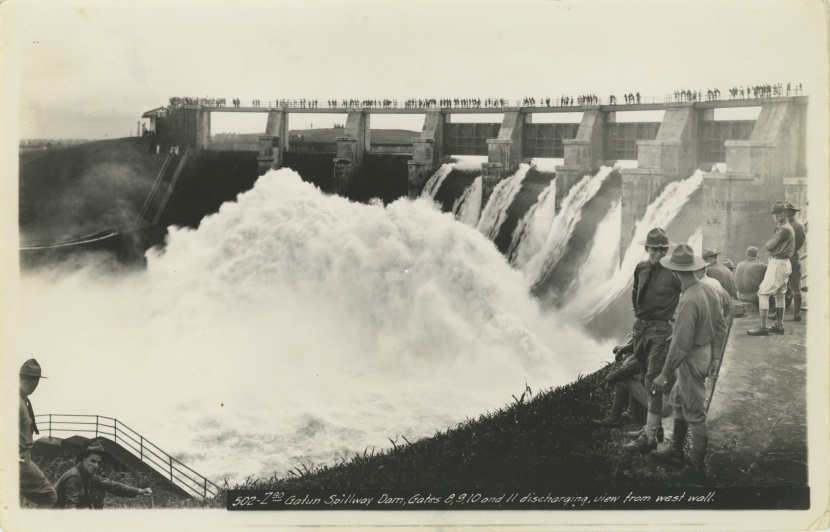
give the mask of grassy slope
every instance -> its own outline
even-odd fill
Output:
[[[420,489],[487,489],[528,488],[577,490],[645,486],[671,485],[671,480],[664,471],[643,457],[626,455],[621,446],[627,441],[624,432],[639,427],[631,426],[614,429],[601,428],[591,421],[605,416],[613,394],[604,388],[605,369],[566,385],[545,391],[531,398],[529,392],[496,412],[488,413],[416,442],[396,442],[391,449],[379,452],[368,450],[346,462],[332,466],[298,468],[285,478],[251,479],[235,488],[296,489],[387,489],[413,487]]]

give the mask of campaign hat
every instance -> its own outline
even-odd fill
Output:
[[[649,247],[667,248],[676,245],[669,241],[666,231],[661,228],[653,228],[647,235],[647,239],[639,244]]]
[[[733,263],[730,259],[725,259],[722,263],[724,266],[731,270],[733,270],[735,269],[735,265]]]
[[[697,271],[708,265],[702,258],[695,255],[693,249],[687,244],[683,243],[676,246],[672,253],[660,259],[661,266],[674,271],[683,271],[690,272]]]
[[[788,201],[784,203],[786,211],[800,212],[800,209],[796,208],[793,203],[792,203]]]
[[[706,259],[710,257],[714,257],[718,256],[720,252],[716,250],[714,250],[710,248],[703,249],[702,258]]]
[[[771,214],[775,214],[781,212],[783,212],[787,210],[787,208],[783,202],[781,201],[776,201],[773,205],[772,207]]]
[[[82,461],[86,456],[93,453],[98,454],[107,459],[110,459],[111,457],[110,453],[106,451],[100,441],[94,441],[85,449],[79,453],[76,457],[78,461]]]
[[[41,368],[38,362],[34,359],[30,359],[23,363],[23,364],[20,368],[19,374],[23,376],[35,377],[40,378],[47,378],[42,375]]]

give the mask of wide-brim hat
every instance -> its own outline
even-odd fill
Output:
[[[777,213],[786,211],[787,209],[785,205],[782,201],[776,201],[773,205],[771,210],[771,214],[775,214]]]
[[[685,271],[690,272],[699,270],[707,266],[703,258],[695,256],[694,252],[688,244],[680,244],[675,247],[671,254],[660,259],[661,266],[674,271]]]
[[[95,453],[100,455],[106,459],[110,459],[111,457],[110,453],[107,452],[99,441],[94,441],[96,442],[91,443],[88,447],[79,453],[76,457],[78,461],[82,461],[87,455]]]
[[[47,378],[42,375],[41,367],[38,362],[34,359],[30,359],[23,363],[20,369],[19,374],[25,376],[40,378]]]
[[[716,250],[710,248],[706,248],[703,252],[702,255],[702,259],[706,259],[710,257],[714,257],[718,256],[720,252]]]
[[[800,212],[800,209],[796,208],[791,202],[788,201],[784,203],[786,211]]]
[[[731,270],[733,270],[735,269],[735,265],[733,263],[730,259],[725,259],[722,264],[726,267]]]
[[[666,248],[674,246],[675,244],[669,241],[666,231],[661,228],[653,228],[647,235],[646,240],[639,243],[639,245],[644,245],[648,247],[653,247]]]

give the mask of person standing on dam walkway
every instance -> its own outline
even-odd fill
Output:
[[[768,336],[770,332],[784,335],[783,318],[785,307],[785,296],[788,280],[792,270],[791,259],[796,247],[795,233],[792,227],[788,222],[785,203],[778,201],[772,207],[771,213],[777,224],[772,237],[766,242],[765,247],[770,258],[764,277],[758,291],[760,322],[759,328],[746,331],[750,336]],[[776,322],[771,328],[767,328],[767,323],[769,311],[769,296],[775,296],[776,316]]]
[[[632,302],[636,320],[634,326],[634,352],[641,369],[641,375],[647,392],[648,406],[646,424],[633,441],[624,446],[625,451],[645,453],[657,447],[658,431],[661,427],[661,423],[664,397],[662,393],[654,393],[654,380],[662,371],[669,345],[669,338],[672,334],[672,319],[680,297],[681,285],[672,273],[661,264],[661,260],[673,244],[669,242],[667,234],[662,228],[654,228],[648,233],[645,241],[641,242],[648,254],[648,259],[639,263],[635,268],[633,283]]]
[[[789,289],[792,293],[793,321],[801,321],[801,307],[802,303],[801,288],[801,278],[802,272],[799,252],[805,243],[806,237],[805,227],[799,222],[795,220],[795,213],[801,211],[790,202],[785,202],[788,222],[794,231],[795,237],[795,248],[792,257],[790,258],[791,268],[791,272],[788,282]]]
[[[652,452],[653,457],[674,458],[676,464],[683,464],[683,448],[688,430],[692,431],[692,460],[686,464],[680,476],[692,484],[699,484],[705,481],[705,457],[708,440],[705,398],[706,393],[705,378],[715,379],[718,371],[727,333],[727,325],[723,309],[731,305],[731,299],[721,287],[701,280],[706,263],[702,258],[695,256],[691,247],[684,243],[676,247],[671,256],[662,258],[661,263],[682,285],[682,296],[676,310],[673,333],[665,363],[660,374],[654,381],[654,393],[659,394],[671,388],[670,402],[673,409],[673,433],[672,444],[666,453]]]

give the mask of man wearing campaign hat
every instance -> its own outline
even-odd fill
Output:
[[[758,290],[759,308],[761,322],[758,328],[746,331],[750,336],[768,336],[770,332],[784,334],[783,320],[787,283],[792,270],[790,260],[795,250],[795,232],[787,220],[786,208],[783,202],[777,200],[772,208],[771,213],[777,224],[772,237],[765,244],[769,259],[764,278]],[[768,329],[767,324],[769,310],[769,296],[775,296],[776,320],[774,325]]]
[[[35,416],[29,397],[35,390],[43,377],[40,365],[35,359],[28,359],[21,367],[19,371],[19,389],[20,393],[19,412],[19,458],[20,490],[21,502],[24,497],[34,503],[40,508],[49,508],[53,506],[56,500],[56,494],[54,489],[39,467],[31,460],[31,449],[34,443],[33,435],[39,433],[35,420]]]
[[[134,497],[138,495],[151,496],[153,491],[149,488],[140,489],[98,476],[98,471],[104,459],[112,458],[99,441],[93,441],[86,449],[77,455],[77,465],[65,472],[56,483],[57,497],[56,508],[97,509],[103,508],[106,493],[127,497]]]
[[[699,280],[707,263],[700,257],[695,256],[691,247],[686,244],[679,244],[670,256],[662,258],[661,265],[673,272],[674,277],[682,284],[682,295],[674,316],[674,329],[665,363],[660,374],[654,381],[655,392],[659,393],[667,389],[675,379],[671,390],[670,401],[673,409],[674,427],[672,440],[668,449],[651,453],[654,458],[666,460],[680,466],[684,461],[683,448],[687,432],[691,429],[692,437],[692,459],[684,468],[682,475],[692,483],[701,483],[705,477],[705,466],[704,462],[708,438],[705,403],[705,377],[715,378],[720,365],[720,358],[726,338],[727,326],[724,316],[725,305],[731,304],[731,300],[721,287]]]
[[[660,260],[674,244],[670,243],[666,232],[661,228],[654,228],[648,233],[645,241],[641,243],[648,254],[648,259],[639,263],[635,268],[633,282],[632,303],[635,314],[634,335],[634,352],[641,369],[641,375],[647,392],[648,408],[646,424],[640,432],[632,434],[636,439],[623,447],[626,451],[644,453],[657,448],[658,429],[662,429],[661,424],[664,395],[653,393],[653,379],[661,373],[668,348],[668,339],[672,334],[671,321],[680,296],[681,286],[670,271],[661,265]]]
[[[707,264],[706,269],[706,275],[718,281],[733,299],[736,295],[736,286],[734,277],[731,271],[725,266],[718,262],[719,251],[708,248],[702,252],[702,257]]]
[[[788,286],[792,293],[793,321],[801,321],[801,306],[802,302],[801,289],[801,277],[802,273],[800,259],[800,251],[804,244],[806,239],[806,234],[804,226],[799,222],[795,220],[795,213],[801,211],[790,202],[785,202],[788,223],[793,228],[795,236],[795,249],[790,260],[792,271],[788,280]]]

